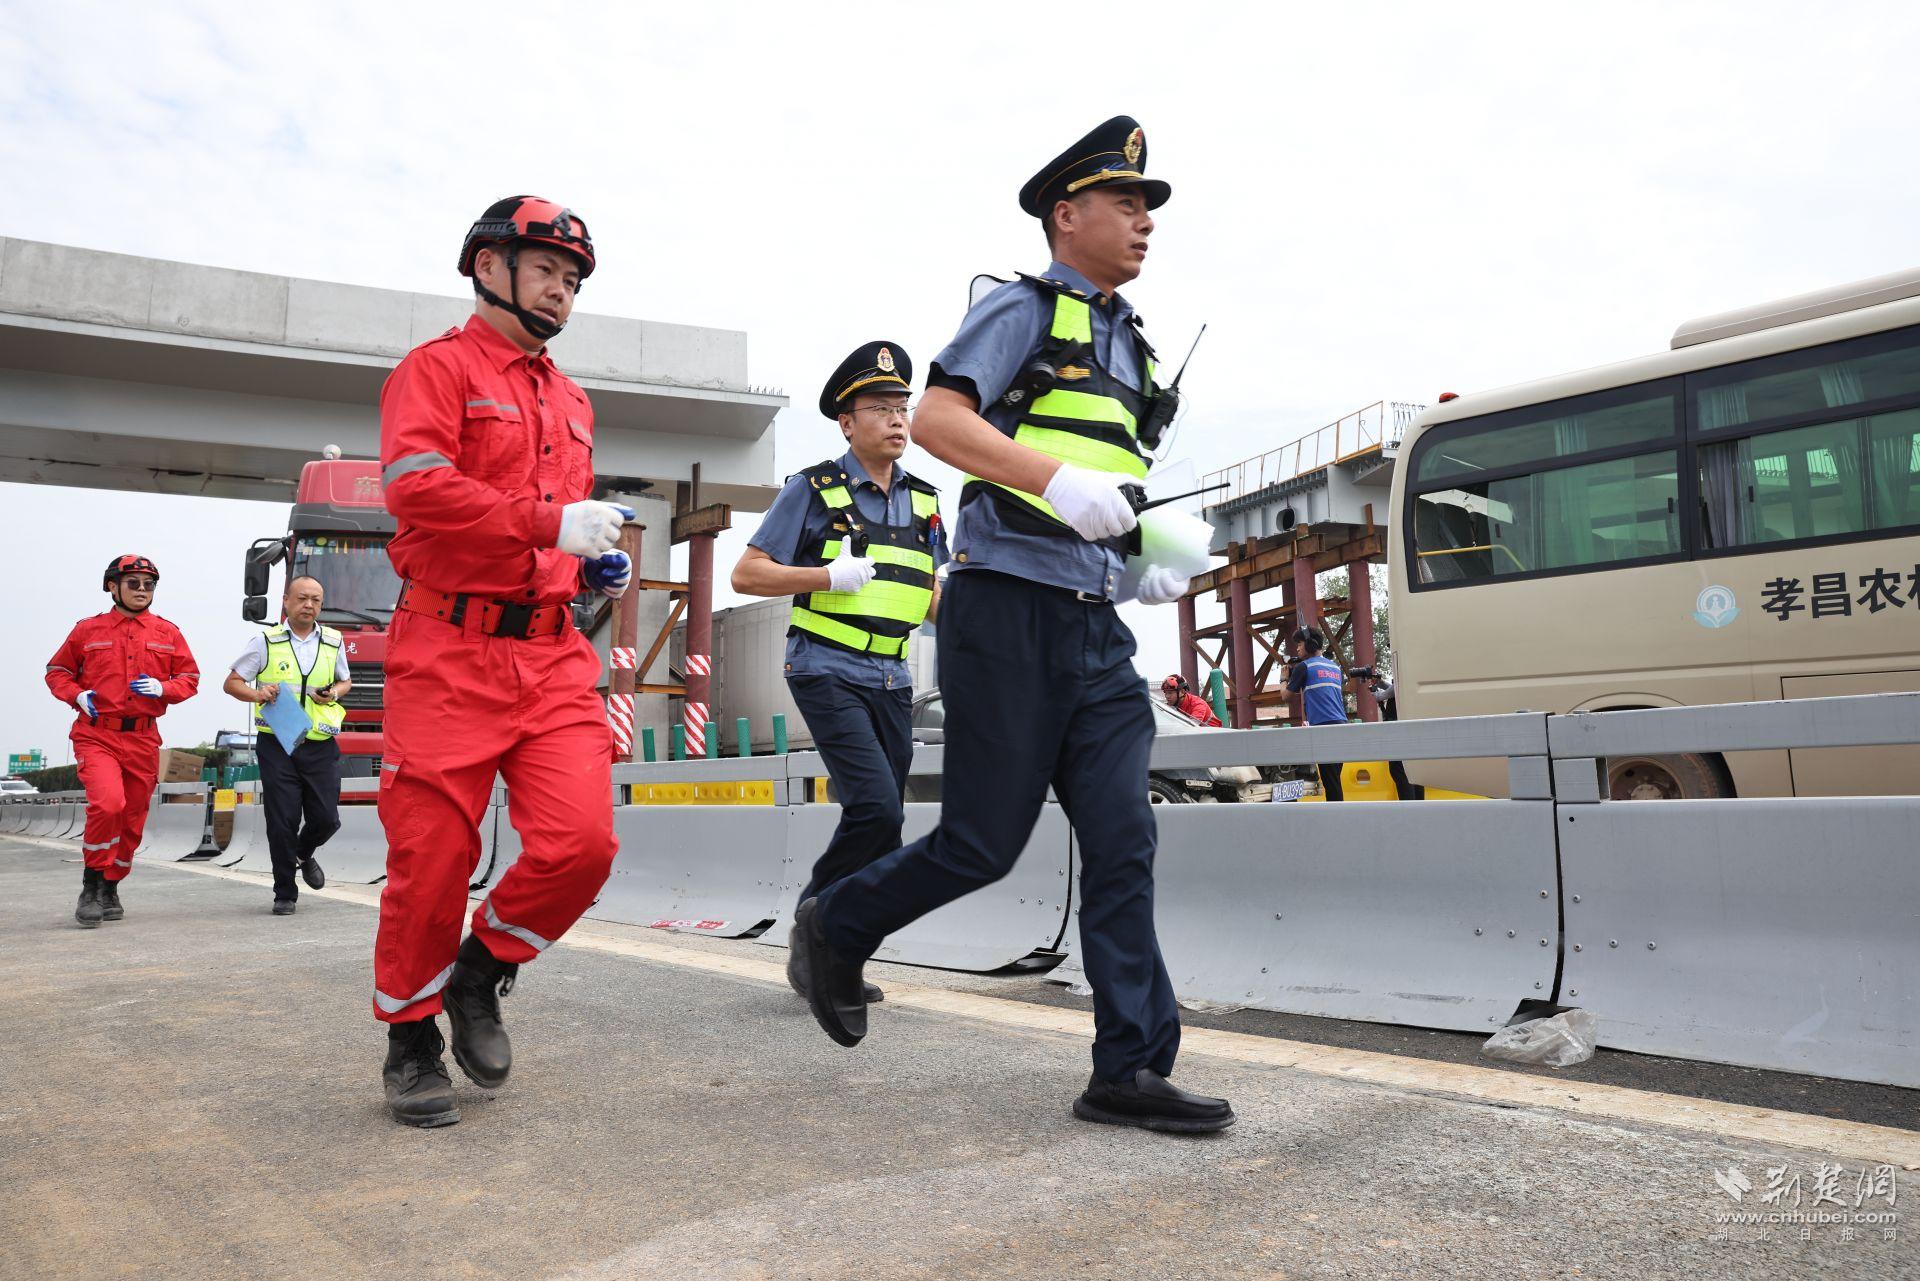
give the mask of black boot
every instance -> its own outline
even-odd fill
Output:
[[[103,874],[100,870],[89,868],[83,871],[83,888],[76,907],[75,918],[81,928],[97,928],[103,918],[102,896]]]
[[[807,953],[798,944],[798,925],[790,928],[789,941],[789,953],[786,972],[789,984],[803,999],[807,997],[808,977]],[[884,992],[877,985],[863,981],[863,992],[868,1005],[884,1001]]]
[[[326,881],[324,872],[311,852],[300,860],[300,871],[305,883],[312,889],[317,890],[325,888]]]
[[[450,1020],[452,1052],[456,1062],[474,1083],[486,1089],[495,1089],[505,1083],[511,1067],[511,1044],[502,1020],[499,997],[511,991],[519,966],[498,961],[475,935],[469,935],[462,943],[441,1000]]]
[[[1237,1120],[1227,1100],[1193,1094],[1180,1089],[1151,1069],[1141,1068],[1130,1081],[1116,1083],[1103,1081],[1095,1074],[1072,1108],[1075,1115],[1083,1120],[1179,1133],[1203,1133],[1224,1130]]]
[[[455,1124],[461,1119],[454,1098],[450,1077],[441,1054],[446,1046],[433,1017],[416,1022],[389,1024],[389,1047],[383,1073],[386,1102],[395,1121],[417,1127],[434,1127]]]
[[[827,944],[816,917],[818,898],[811,898],[800,904],[795,915],[795,932],[791,940],[802,957],[801,966],[807,977],[807,997],[817,1022],[837,1044],[849,1047],[857,1045],[867,1033],[867,1003],[862,973],[863,961],[854,961],[837,953]]]
[[[117,892],[118,882],[106,879],[103,873],[101,882],[100,899],[102,920],[115,921],[123,919],[125,913]]]

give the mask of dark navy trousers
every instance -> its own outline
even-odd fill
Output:
[[[934,910],[1004,876],[1021,855],[1052,784],[1077,836],[1080,940],[1095,1011],[1094,1070],[1105,1081],[1129,1080],[1140,1067],[1171,1075],[1180,1037],[1178,1011],[1154,931],[1152,874],[1157,835],[1148,795],[1148,763],[1155,727],[1146,686],[1131,664],[1135,641],[1113,606],[1081,601],[1072,593],[987,570],[954,572],[942,593],[937,662],[945,711],[941,822],[929,835],[883,857],[824,891],[817,907],[827,942],[844,955],[869,958],[887,936]]]
[[[793,673],[786,680],[823,760],[841,808],[841,819],[825,851],[816,862],[801,902],[900,846],[904,795],[912,758],[911,689],[866,686],[835,675]]]
[[[272,733],[257,734],[255,742],[276,900],[298,900],[298,867],[340,829],[338,811],[341,782],[341,755],[338,741],[301,740],[290,755]]]

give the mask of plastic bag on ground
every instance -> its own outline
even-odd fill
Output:
[[[1591,1011],[1575,1008],[1550,1017],[1530,1020],[1501,1029],[1482,1046],[1481,1054],[1492,1059],[1525,1064],[1565,1067],[1585,1062],[1593,1056],[1597,1042],[1597,1020]]]

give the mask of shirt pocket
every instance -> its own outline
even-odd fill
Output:
[[[591,496],[594,476],[592,461],[593,440],[590,429],[579,418],[569,417],[567,421],[569,458],[565,475],[566,491],[569,502]]]
[[[525,483],[532,466],[532,451],[528,425],[519,405],[473,392],[466,402],[461,430],[459,468],[463,473],[505,490],[516,489]]]
[[[143,670],[149,675],[165,681],[172,677],[177,659],[177,647],[163,642],[148,642],[142,659],[147,665]]]

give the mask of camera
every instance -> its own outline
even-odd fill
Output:
[[[1369,681],[1377,678],[1377,673],[1375,668],[1371,666],[1362,666],[1349,669],[1346,674],[1349,678],[1356,678]]]

